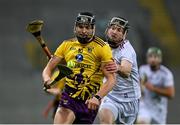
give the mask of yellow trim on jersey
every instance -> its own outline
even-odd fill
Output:
[[[106,45],[106,43],[101,39],[97,37],[95,37],[94,42],[95,42],[102,46],[102,47]]]

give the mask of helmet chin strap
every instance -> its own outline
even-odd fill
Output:
[[[127,33],[127,29],[124,33],[123,38],[123,42],[125,40]]]

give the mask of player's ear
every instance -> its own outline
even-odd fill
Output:
[[[93,37],[95,34],[96,26],[94,24],[93,31]]]
[[[107,32],[109,28],[107,27],[104,33],[106,36],[107,34]]]
[[[124,33],[123,38],[124,41],[127,35],[127,29]]]

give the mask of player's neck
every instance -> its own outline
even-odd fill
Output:
[[[160,65],[152,66],[150,65],[151,70],[154,72],[155,72],[160,69]]]

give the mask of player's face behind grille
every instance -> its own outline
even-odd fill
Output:
[[[80,13],[76,19],[74,31],[75,35],[80,43],[84,44],[89,43],[92,39],[95,33],[95,21],[94,16],[82,15]]]
[[[111,41],[115,42],[113,43],[118,43],[122,41],[124,36],[124,29],[121,27],[117,25],[112,25],[108,28],[107,33],[107,35]]]
[[[79,42],[83,44],[89,43],[92,39],[94,35],[95,29],[96,28],[92,28],[92,25],[84,24],[76,24],[75,29],[75,34]]]
[[[159,69],[160,63],[161,65],[162,60],[160,56],[156,54],[148,54],[147,57],[147,62],[150,66],[153,71],[155,71],[158,67]]]
[[[147,51],[147,60],[148,64],[153,65],[159,65],[162,61],[162,52],[159,48],[155,47],[150,47]]]
[[[110,21],[108,25],[108,29],[107,27],[105,34],[106,32],[106,38],[109,44],[112,48],[117,48],[119,45],[120,47],[120,45],[125,38],[127,33],[127,31],[129,27],[128,21],[123,18],[117,17],[113,17]]]

